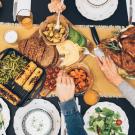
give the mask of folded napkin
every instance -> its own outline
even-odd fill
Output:
[[[24,9],[27,9],[31,11],[31,0],[18,0],[17,9],[17,14],[20,10]],[[24,12],[18,15],[27,16],[31,15],[27,13],[29,12]]]
[[[133,15],[132,22],[135,22],[135,0],[132,0],[133,6],[132,4],[133,10]],[[127,5],[128,17],[129,15],[130,4],[130,0],[126,0]]]

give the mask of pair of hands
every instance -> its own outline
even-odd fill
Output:
[[[48,4],[48,8],[51,13],[55,13],[56,11],[56,13],[63,12],[66,8],[65,4],[60,2],[62,1],[60,0],[51,0],[51,3]]]
[[[60,71],[59,75],[58,73],[56,88],[56,93],[59,98],[59,99],[61,102],[65,102],[73,98],[75,93],[75,86],[73,78],[69,77],[64,71]],[[117,86],[123,81],[123,80],[119,74],[118,75],[116,66],[112,60],[108,57],[105,57],[100,60],[97,57],[96,60],[99,66],[105,75],[108,80],[113,84]]]

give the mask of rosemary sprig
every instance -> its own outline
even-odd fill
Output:
[[[117,51],[117,52],[121,51],[121,49],[118,43],[119,42],[113,41],[111,42],[110,42],[104,46],[107,46],[105,47],[112,50],[113,51]]]

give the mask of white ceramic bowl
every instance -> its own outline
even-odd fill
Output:
[[[12,30],[8,31],[7,31],[4,36],[5,41],[10,44],[12,44],[16,43],[18,39],[18,35],[16,31]]]

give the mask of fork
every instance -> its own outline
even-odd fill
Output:
[[[56,31],[59,31],[60,27],[60,18],[61,12],[58,12],[57,20],[55,28]],[[61,4],[65,3],[64,2],[64,0],[61,0]]]

